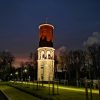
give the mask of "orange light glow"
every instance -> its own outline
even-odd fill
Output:
[[[23,56],[17,56],[15,59],[14,64],[13,62],[13,67],[17,68],[21,66],[21,63],[30,62],[30,61],[29,57]]]
[[[40,38],[39,36],[40,40],[42,40],[46,39],[48,41],[53,41],[53,28],[50,26],[49,26],[43,25],[45,26],[41,26],[40,29]]]

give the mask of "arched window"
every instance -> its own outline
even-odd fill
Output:
[[[50,51],[47,51],[47,59],[51,59]]]
[[[41,53],[41,59],[45,59],[45,55],[43,50]]]

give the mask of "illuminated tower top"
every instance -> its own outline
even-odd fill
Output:
[[[40,29],[39,36],[39,47],[53,47],[53,34],[54,26],[50,24],[43,24],[39,25],[39,31]]]

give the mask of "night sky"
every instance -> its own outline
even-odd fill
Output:
[[[55,28],[54,33],[54,47],[57,48],[64,46],[69,49],[83,48],[83,42],[87,40],[93,33],[94,32],[100,32],[100,0],[0,0],[0,51],[5,50],[11,51],[13,54],[18,55],[29,55],[30,52],[36,50],[38,46],[38,35],[39,31],[38,27],[41,23],[45,23],[46,19],[47,16],[48,18],[48,23],[49,23],[53,24]]]

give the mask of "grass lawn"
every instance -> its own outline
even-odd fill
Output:
[[[12,87],[5,85],[0,85],[0,90],[1,90],[8,96],[9,100],[41,100],[31,95],[18,90]]]
[[[52,84],[50,90],[50,94],[49,96],[49,91],[48,84],[44,84],[45,87],[41,87],[41,85],[37,91],[36,86],[37,85],[32,83],[30,84],[24,83],[20,83],[16,82],[18,83],[11,82],[10,84],[13,86],[17,87],[21,89],[37,95],[38,96],[43,98],[48,97],[50,97],[54,100],[86,100],[85,93],[85,89],[83,88],[67,87],[65,86],[59,86],[59,95],[52,95]],[[93,90],[93,95],[92,93],[93,100],[100,100],[100,97],[98,93],[98,90]],[[57,89],[55,89],[55,93],[57,93]],[[89,96],[90,98],[90,93]],[[29,100],[31,100],[30,98]]]

